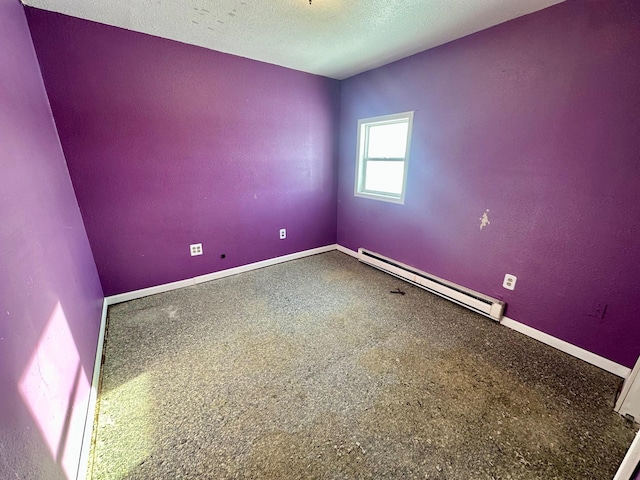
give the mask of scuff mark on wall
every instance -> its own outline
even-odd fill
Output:
[[[487,209],[479,219],[481,223],[480,224],[480,230],[481,230],[488,225],[490,225],[490,222],[488,216],[489,209]]]

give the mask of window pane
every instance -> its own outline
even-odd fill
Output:
[[[369,126],[368,158],[401,158],[405,157],[408,128],[408,122],[395,123]]]
[[[400,195],[402,191],[404,172],[404,162],[398,161],[368,161],[366,167],[365,190],[383,192],[398,195]]]

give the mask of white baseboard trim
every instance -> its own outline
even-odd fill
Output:
[[[81,480],[87,479],[89,461],[96,408],[99,383],[101,371],[102,356],[106,325],[107,313],[109,305],[105,297],[103,302],[100,326],[93,371],[92,380],[86,416],[80,457],[76,479]]]
[[[148,296],[195,285],[194,278],[183,280],[160,285],[155,286],[133,291],[106,297],[105,299],[108,305],[112,305]]]
[[[358,252],[350,249],[341,245],[337,244],[336,246],[336,250],[337,250],[348,255],[358,258]]]
[[[505,326],[539,341],[602,369],[623,378],[627,378],[631,372],[631,369],[574,345],[514,320],[505,316],[500,323]]]
[[[261,261],[208,274],[179,281],[133,291],[106,297],[107,304],[111,305],[128,301],[193,285],[234,275],[285,262],[335,250],[337,249],[337,245],[333,244],[325,246]]]
[[[616,474],[613,480],[630,480],[640,462],[640,431],[639,431],[622,461]]]
[[[336,250],[336,244],[325,246],[274,258],[217,272],[196,277],[193,279],[195,284],[202,283],[258,269],[274,265],[285,262],[331,251]]]

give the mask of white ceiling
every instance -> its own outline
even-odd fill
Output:
[[[563,0],[313,0],[311,6],[307,0],[22,0],[27,5],[128,29],[337,79],[345,78],[558,3]]]

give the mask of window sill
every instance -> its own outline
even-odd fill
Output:
[[[357,197],[376,200],[391,203],[400,204],[404,204],[404,198],[402,197],[390,196],[381,194],[377,194],[361,192],[356,192],[354,197]]]

